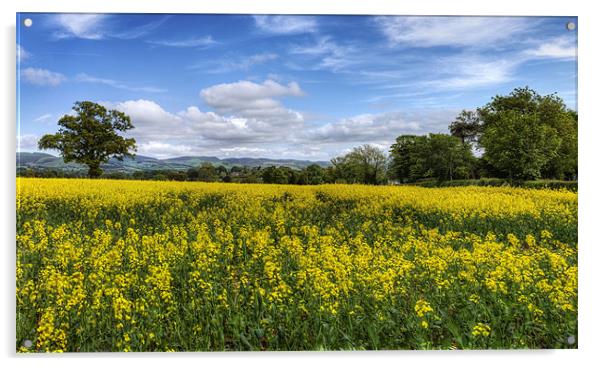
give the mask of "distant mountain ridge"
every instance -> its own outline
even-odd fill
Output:
[[[317,164],[323,167],[330,166],[330,162],[324,161],[316,161],[288,159],[251,158],[247,157],[237,158],[225,158],[221,159],[213,156],[186,156],[164,159],[159,159],[141,155],[137,155],[133,158],[126,158],[122,161],[115,159],[111,159],[100,167],[107,172],[117,172],[132,173],[136,171],[155,170],[188,170],[189,168],[198,167],[204,163],[210,163],[217,166],[222,165],[229,168],[233,166],[257,167],[280,166],[289,167],[295,169],[301,169],[312,164]],[[17,160],[16,164],[17,168],[27,168],[51,170],[75,171],[88,169],[85,165],[74,163],[65,163],[61,157],[57,157],[46,153],[32,152],[17,152],[16,155]]]

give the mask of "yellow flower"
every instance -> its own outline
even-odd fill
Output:
[[[415,311],[419,317],[423,317],[427,314],[434,311],[433,310],[433,309],[427,301],[421,299],[416,302],[415,307],[414,306]]]
[[[478,337],[478,336],[487,337],[490,335],[491,329],[488,325],[482,323],[478,323],[473,327],[472,334],[473,336]]]
[[[428,330],[439,320],[438,309],[448,316],[462,316],[464,306],[470,301],[471,319],[507,323],[526,311],[534,322],[553,321],[556,331],[575,335],[578,287],[577,248],[577,192],[496,187],[425,188],[409,186],[320,185],[304,186],[110,180],[18,178],[17,267],[16,271],[17,339],[33,339],[31,350],[44,352],[107,349],[118,351],[167,349],[171,344],[183,350],[238,343],[229,336],[233,326],[254,331],[252,344],[271,349],[271,340],[279,333],[278,319],[299,317],[308,324],[341,324],[369,319],[389,325],[408,299],[419,299],[405,311],[415,311],[416,327]],[[532,332],[518,329],[517,342],[505,337],[501,343],[510,347],[534,346]],[[488,324],[478,323],[470,330],[473,337],[491,337],[491,330]],[[404,344],[399,347],[439,347],[442,340],[434,339],[432,344]],[[181,331],[191,329],[194,336],[181,338]],[[104,332],[101,341],[94,332]],[[538,324],[546,330],[549,324]]]

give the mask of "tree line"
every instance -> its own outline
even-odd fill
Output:
[[[39,149],[58,149],[65,162],[73,161],[88,165],[88,177],[219,182],[295,184],[356,183],[377,185],[391,183],[411,183],[426,180],[447,181],[486,178],[502,178],[512,182],[542,179],[577,180],[577,145],[578,113],[566,107],[562,99],[555,94],[542,96],[528,87],[514,89],[509,95],[494,96],[489,103],[473,111],[464,110],[449,124],[449,133],[430,133],[426,135],[402,135],[397,137],[387,153],[369,144],[356,147],[349,153],[333,158],[330,166],[326,168],[313,164],[301,169],[280,166],[258,167],[228,167],[206,163],[186,171],[140,171],[129,174],[118,172],[103,174],[100,164],[112,157],[119,159],[132,155],[136,147],[134,139],[125,139],[117,133],[133,128],[129,117],[118,111],[109,111],[93,102],[76,102],[74,115],[67,115],[59,120],[60,131],[53,135],[46,135],[39,141]],[[20,175],[38,176],[51,173],[29,170],[21,171]]]
[[[578,171],[578,151],[577,147],[578,117],[577,112],[568,109],[561,98],[554,94],[541,96],[529,87],[516,89],[506,96],[496,96],[486,105],[473,111],[462,111],[449,126],[450,134],[430,134],[426,136],[399,136],[391,147],[390,154],[389,177],[402,182],[414,182],[421,179],[432,178],[442,181],[458,179],[475,179],[483,177],[501,178],[513,181],[521,181],[543,179],[576,180]]]

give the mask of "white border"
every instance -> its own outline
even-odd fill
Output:
[[[0,89],[2,138],[2,171],[1,232],[5,239],[2,244],[1,280],[0,322],[3,326],[0,335],[1,355],[7,365],[36,365],[43,362],[52,365],[79,365],[83,362],[95,365],[110,363],[124,364],[138,361],[159,366],[172,359],[179,363],[220,363],[246,365],[327,363],[360,364],[373,361],[380,363],[410,363],[448,365],[498,365],[532,363],[561,364],[591,364],[600,346],[600,287],[598,278],[602,278],[599,264],[602,242],[596,236],[600,218],[600,195],[597,190],[602,186],[599,142],[602,135],[599,96],[602,83],[599,70],[602,60],[600,56],[599,37],[602,32],[602,13],[595,10],[594,1],[551,1],[499,0],[495,2],[468,0],[428,0],[410,1],[388,0],[303,0],[299,1],[237,0],[202,1],[180,0],[99,0],[93,1],[71,0],[38,1],[28,0],[2,0],[0,15],[2,30],[0,58],[3,84]],[[213,13],[296,14],[390,14],[415,15],[558,15],[579,17],[579,109],[580,118],[579,149],[580,176],[579,237],[579,350],[565,351],[541,351],[429,352],[403,351],[389,352],[261,353],[147,354],[129,355],[95,354],[34,357],[23,357],[14,354],[14,318],[15,310],[14,283],[15,253],[14,244],[15,222],[15,137],[15,14],[19,12],[92,12]]]

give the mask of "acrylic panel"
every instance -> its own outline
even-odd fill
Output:
[[[577,37],[578,17],[415,16],[17,13],[17,121],[16,352],[142,352],[577,348]]]

